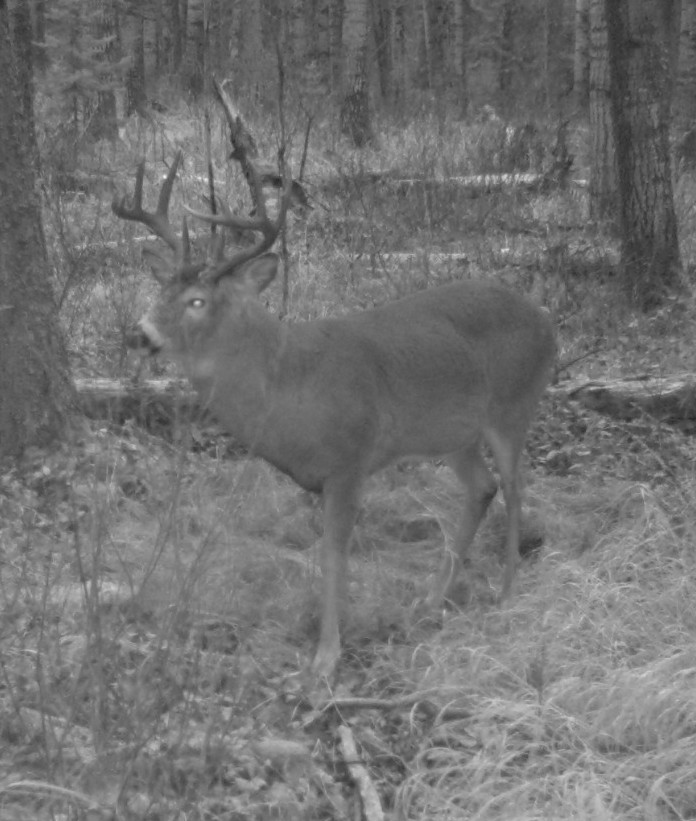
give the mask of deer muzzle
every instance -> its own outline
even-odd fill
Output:
[[[145,354],[155,355],[162,349],[163,343],[160,336],[146,319],[141,319],[128,334],[126,338],[127,345],[131,348]]]

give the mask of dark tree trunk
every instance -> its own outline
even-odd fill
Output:
[[[590,27],[589,0],[576,0],[574,29],[575,33],[574,58],[574,94],[576,107],[582,114],[586,115],[589,104],[590,74]]]
[[[514,58],[515,0],[505,0],[502,11],[502,22],[500,40],[500,56],[498,82],[500,101],[500,107],[506,116],[511,108],[511,95],[513,84]]]
[[[25,56],[31,53],[32,34],[25,4],[19,4],[11,35],[9,14],[5,0],[0,0],[0,117],[0,243],[0,457],[18,457],[28,447],[52,443],[61,437],[67,429],[68,409],[72,406],[74,395],[67,368],[67,358],[58,325],[57,312],[51,287],[39,204],[35,188],[33,122],[27,100],[31,101],[30,75],[22,66]]]
[[[361,147],[368,143],[373,137],[369,103],[367,63],[368,15],[367,0],[349,0],[346,6],[346,16],[344,20],[343,33],[344,61],[343,86],[344,90],[340,113],[340,124],[342,132],[348,136],[356,147]]]
[[[426,32],[429,38],[427,54],[429,55],[430,63],[429,75],[431,91],[435,92],[436,96],[444,102],[451,79],[447,70],[446,53],[446,44],[449,27],[447,2],[443,0],[429,0],[424,7],[424,12],[427,16],[427,25]]]
[[[87,130],[89,135],[95,139],[105,139],[114,142],[118,137],[118,129],[116,99],[114,87],[105,87],[96,93],[96,101]],[[114,0],[110,0],[102,7],[101,17],[96,25],[95,35],[104,41],[103,52],[103,59],[105,63],[114,63],[118,58],[118,42],[120,38],[118,14],[118,9]],[[105,72],[104,77],[105,85],[109,85],[113,80],[109,72]]]
[[[140,10],[136,8],[133,22],[135,29],[133,41],[132,63],[126,77],[126,112],[128,116],[135,111],[142,115],[146,113],[145,66],[144,35],[144,18]]]
[[[611,85],[611,100],[620,198],[621,262],[626,288],[642,308],[660,304],[666,293],[681,284],[681,264],[673,197],[669,139],[670,112],[673,87],[676,43],[674,17],[679,5],[673,0],[641,0],[605,0]]]
[[[618,205],[616,158],[610,100],[610,88],[606,22],[604,6],[604,0],[590,0],[590,78],[589,101],[591,156],[589,191],[590,218],[596,222],[615,223]]]
[[[32,30],[29,9],[27,3],[18,3],[13,6],[12,17],[10,24],[15,68],[17,76],[17,90],[21,104],[21,120],[27,124],[28,131],[27,135],[32,153],[32,163],[36,155],[35,125],[33,107],[33,65]]]
[[[453,19],[453,34],[454,64],[456,107],[463,118],[467,118],[469,107],[468,68],[468,60],[469,40],[471,24],[471,11],[468,0],[455,0]]]
[[[562,111],[562,101],[567,92],[566,81],[566,55],[564,33],[563,5],[558,0],[546,0],[545,13],[545,98],[547,116],[555,122],[560,118]]]
[[[183,85],[193,99],[197,99],[204,92],[205,60],[205,40],[204,9],[202,3],[188,7],[186,26],[186,43],[184,52],[183,69],[184,74]]]
[[[182,64],[183,52],[183,30],[180,9],[180,0],[170,0],[169,6],[170,10],[172,39],[172,68],[173,72],[178,72]]]
[[[35,0],[34,9],[34,67],[41,73],[45,72],[48,65],[47,57],[45,48],[46,26],[46,7],[45,0]]]
[[[393,102],[393,57],[391,49],[392,43],[390,36],[393,24],[393,10],[390,3],[381,2],[372,4],[372,24],[375,38],[376,56],[381,97],[390,106]]]
[[[680,23],[680,41],[678,53],[678,72],[673,109],[675,122],[682,131],[693,129],[696,124],[696,0],[684,0]]]

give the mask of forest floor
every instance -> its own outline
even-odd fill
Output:
[[[1,818],[316,819],[661,820],[696,818],[696,447],[692,438],[651,418],[618,421],[592,413],[557,392],[545,397],[528,441],[523,542],[529,547],[510,598],[497,605],[504,506],[496,499],[477,539],[469,570],[467,603],[443,614],[441,626],[422,620],[414,602],[423,595],[455,525],[460,501],[455,478],[437,462],[409,462],[389,469],[369,481],[354,539],[345,648],[335,686],[321,701],[308,691],[306,670],[317,638],[319,504],[263,462],[230,456],[223,440],[213,438],[194,420],[183,420],[167,439],[137,425],[87,421],[73,443],[29,454],[21,465],[0,470],[0,812]],[[422,124],[381,129],[380,145],[358,155],[345,150],[310,154],[306,182],[315,208],[290,222],[289,320],[304,320],[371,307],[415,290],[466,277],[495,277],[545,300],[559,331],[559,380],[694,371],[696,316],[692,285],[648,314],[632,311],[616,277],[616,246],[610,235],[588,221],[584,188],[538,194],[511,190],[475,197],[447,184],[405,193],[363,175],[367,169],[440,179],[477,170],[475,151],[459,129]],[[125,333],[153,292],[130,227],[112,219],[107,195],[48,199],[45,222],[75,375],[126,377],[136,368],[125,349]],[[152,144],[183,147],[187,158],[178,189],[190,203],[205,189],[200,127],[182,114],[165,122]],[[139,152],[148,151],[150,199],[162,169],[162,156],[127,134],[112,172],[125,190]],[[695,261],[692,221],[696,188],[684,177],[676,186],[685,270]],[[281,288],[274,283],[267,297],[277,312]],[[227,191],[235,170],[219,169]]]

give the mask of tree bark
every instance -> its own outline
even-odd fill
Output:
[[[429,71],[430,90],[435,93],[435,99],[446,103],[451,81],[451,77],[447,66],[448,46],[448,33],[450,29],[448,13],[448,3],[444,0],[424,0],[424,18],[426,22],[426,32],[429,41],[427,52],[430,64]]]
[[[233,86],[235,97],[241,99],[246,98],[253,102],[257,102],[263,97],[265,76],[262,70],[263,64],[263,37],[260,0],[247,0],[242,7],[238,22],[237,38],[238,48],[238,68]]]
[[[511,108],[511,100],[513,84],[514,60],[514,39],[516,3],[512,0],[504,0],[502,10],[502,16],[500,36],[500,54],[498,79],[499,101],[500,108],[506,119]]]
[[[453,41],[452,47],[454,52],[453,57],[455,84],[455,95],[456,105],[459,115],[465,119],[468,115],[470,102],[468,84],[468,60],[469,34],[471,22],[471,12],[468,0],[454,0],[453,27],[452,35]]]
[[[132,16],[133,20],[134,32],[132,51],[132,62],[126,77],[126,114],[129,115],[134,112],[144,115],[146,111],[145,70],[144,29],[144,17],[141,8],[135,8]]]
[[[368,76],[367,71],[368,17],[367,0],[347,0],[343,31],[344,62],[343,67],[343,96],[340,114],[341,131],[348,136],[356,147],[362,147],[372,140],[373,136],[369,104]]]
[[[74,399],[73,389],[68,374],[67,357],[58,324],[56,307],[51,287],[33,163],[33,121],[25,104],[27,97],[31,99],[31,88],[22,88],[22,82],[30,82],[30,75],[18,71],[18,54],[31,54],[31,29],[25,3],[20,5],[11,36],[9,14],[5,0],[0,0],[0,116],[0,259],[0,457],[19,457],[27,447],[45,445],[60,439],[67,430],[68,414]]]
[[[183,56],[183,42],[184,42],[182,25],[180,7],[180,0],[169,0],[170,21],[172,36],[172,48],[171,59],[172,69],[175,73],[179,71],[181,67]]]
[[[609,65],[607,46],[607,35],[604,0],[590,0],[590,92],[589,103],[591,147],[591,156],[589,190],[589,205],[590,217],[593,221],[610,223],[614,221],[618,206],[616,157],[615,153],[610,98]]]
[[[675,122],[682,130],[691,129],[696,125],[696,0],[683,0],[682,8],[678,57],[678,72],[673,109]]]
[[[189,0],[187,13],[186,36],[183,65],[184,81],[184,87],[193,99],[197,99],[204,92],[205,62],[205,41],[204,4],[203,0]]]
[[[575,13],[574,79],[574,89],[575,103],[579,112],[586,115],[589,107],[590,81],[590,27],[589,0],[576,0]]]
[[[380,0],[372,4],[372,27],[374,34],[376,50],[376,59],[379,81],[379,87],[382,100],[390,107],[394,102],[393,85],[393,72],[394,68],[392,46],[393,12],[392,4],[386,0]]]
[[[46,71],[48,64],[45,47],[46,35],[46,0],[36,0],[34,7],[34,67],[42,74]]]
[[[95,104],[87,130],[91,137],[97,140],[102,138],[114,142],[118,137],[118,129],[116,101],[113,78],[105,71],[102,77],[103,88],[97,91]],[[94,36],[100,40],[103,51],[102,60],[104,64],[114,63],[119,56],[117,52],[117,44],[119,40],[119,25],[118,10],[115,0],[108,0],[104,3],[95,0],[91,0],[96,10],[94,29]]]
[[[564,45],[563,4],[558,0],[546,0],[544,20],[545,25],[544,38],[545,64],[545,104],[547,116],[553,121],[559,120],[561,114],[562,101],[566,91],[565,85],[566,79]]]
[[[628,292],[641,307],[647,308],[660,303],[667,292],[681,284],[681,264],[673,197],[670,157],[669,130],[676,43],[674,16],[679,6],[672,0],[640,0],[606,0],[606,13],[611,84],[611,104],[620,196],[621,265],[624,282]]]

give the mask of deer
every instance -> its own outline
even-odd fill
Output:
[[[285,182],[276,217],[271,219],[261,196],[254,216],[235,215],[223,204],[216,215],[186,209],[194,218],[259,235],[253,244],[230,255],[223,248],[209,261],[192,262],[186,217],[179,235],[168,219],[169,199],[182,156],[178,153],[162,186],[154,212],[143,208],[144,160],[137,169],[133,197],[115,198],[112,207],[117,217],[142,223],[174,253],[174,261],[160,251],[143,251],[162,290],[152,307],[139,322],[131,344],[148,354],[164,353],[180,364],[203,404],[239,444],[292,478],[300,487],[323,497],[323,530],[319,562],[322,581],[319,641],[311,667],[313,677],[333,677],[341,655],[340,627],[347,607],[349,546],[366,477],[405,457],[436,458],[450,465],[462,485],[463,503],[456,539],[445,555],[424,603],[429,608],[443,607],[451,594],[480,523],[499,487],[483,453],[487,446],[499,475],[506,509],[505,556],[501,599],[508,595],[520,560],[521,493],[519,467],[526,436],[553,369],[556,348],[552,323],[546,312],[518,293],[493,280],[465,280],[426,289],[380,306],[343,316],[292,322],[278,320],[259,299],[277,275],[280,259],[271,249],[285,220],[291,186]],[[251,164],[251,186],[262,189]]]

